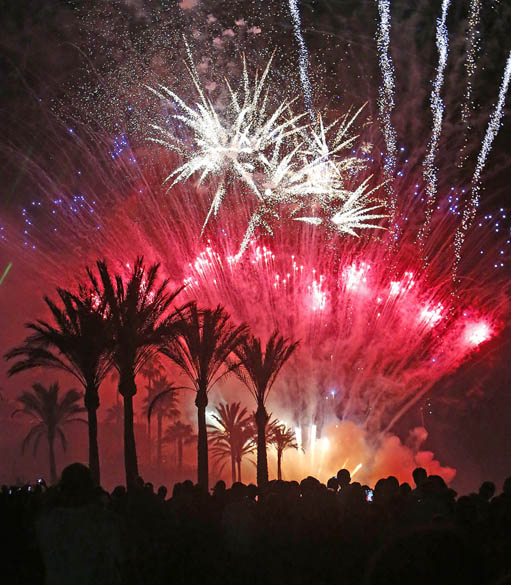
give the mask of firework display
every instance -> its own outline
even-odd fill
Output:
[[[12,214],[0,225],[0,238],[15,259],[44,274],[48,283],[60,283],[61,274],[72,275],[100,256],[125,267],[139,254],[159,262],[176,284],[186,284],[182,297],[209,306],[223,304],[236,322],[247,322],[256,334],[265,337],[275,330],[300,343],[273,396],[275,414],[296,430],[297,442],[309,445],[309,460],[299,470],[316,469],[335,433],[331,428],[344,422],[362,429],[375,445],[384,443],[403,416],[440,382],[502,331],[508,282],[505,272],[509,246],[506,209],[477,218],[483,173],[504,114],[511,71],[511,56],[506,63],[500,88],[493,88],[497,104],[486,116],[487,130],[474,168],[458,184],[470,186],[445,188],[439,152],[445,118],[444,85],[449,55],[449,0],[444,0],[435,25],[438,62],[430,90],[431,126],[427,145],[400,145],[394,120],[400,109],[395,94],[395,65],[391,56],[391,8],[388,0],[377,1],[378,22],[374,42],[380,73],[376,104],[344,103],[328,109],[328,80],[321,93],[315,86],[311,52],[305,42],[298,2],[285,3],[287,34],[298,55],[284,57],[269,46],[264,54],[222,55],[221,48],[243,35],[264,36],[264,29],[240,19],[208,45],[197,28],[174,33],[172,41],[182,54],[180,79],[151,70],[124,96],[126,111],[138,117],[136,133],[120,120],[116,134],[81,123],[67,124],[65,146],[59,121],[53,132],[63,152],[57,181],[40,163],[28,162],[40,190],[21,211],[21,222]],[[458,157],[468,169],[466,129],[473,109],[480,2],[471,2],[466,87],[462,107],[463,143],[445,166],[455,168]],[[363,475],[367,462],[351,458],[352,471]],[[291,68],[288,86],[283,81]]]

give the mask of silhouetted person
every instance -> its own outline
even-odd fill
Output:
[[[59,487],[59,496],[56,505],[40,518],[37,527],[38,541],[42,556],[48,585],[115,585],[121,582],[121,567],[122,559],[119,527],[115,517],[112,513],[105,510],[97,503],[89,469],[82,464],[74,463],[63,470]]]
[[[423,483],[427,480],[428,476],[426,471],[423,467],[418,467],[413,470],[412,474],[415,485],[417,489],[421,487]]]
[[[478,492],[479,497],[483,499],[484,501],[489,502],[494,495],[496,490],[496,487],[494,483],[489,481],[484,481],[481,485],[479,489],[479,494]]]
[[[213,495],[217,497],[222,497],[226,492],[226,485],[225,481],[221,480],[217,481],[213,489]]]
[[[338,481],[336,477],[331,477],[327,482],[327,488],[333,491],[333,492],[337,492],[339,485]]]
[[[341,490],[349,485],[351,481],[351,478],[349,470],[345,469],[340,469],[337,474],[337,480],[340,491]]]
[[[167,490],[166,486],[162,485],[158,488],[157,495],[158,499],[163,502],[166,500],[167,494]]]

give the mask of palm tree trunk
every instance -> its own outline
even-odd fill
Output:
[[[238,477],[238,481],[241,482],[242,482],[241,467],[241,459],[240,457],[237,461]]]
[[[283,454],[281,449],[278,449],[277,452],[277,464],[278,480],[281,480],[282,478],[281,464],[282,462],[282,454]]]
[[[88,420],[89,463],[89,467],[93,483],[96,487],[100,485],[100,467],[98,441],[98,435],[97,410],[99,406],[99,399],[97,386],[92,384],[87,386],[85,394],[85,406],[87,410]]]
[[[263,402],[259,402],[257,410],[255,414],[255,419],[257,430],[257,483],[260,488],[265,487],[268,482],[268,469],[266,447],[266,428],[269,418]]]
[[[162,456],[162,422],[163,418],[162,414],[158,411],[157,418],[157,466],[158,472],[161,468]]]
[[[124,454],[126,481],[126,485],[128,489],[133,489],[136,484],[136,480],[138,476],[138,466],[134,428],[133,396],[131,394],[124,397]]]
[[[198,415],[198,447],[197,469],[198,483],[204,492],[208,492],[209,487],[208,450],[206,416],[206,408],[208,403],[208,399],[206,389],[199,389],[196,398],[195,403],[197,407]]]
[[[151,424],[150,419],[148,419],[147,426],[148,447],[148,461],[149,465],[151,464],[152,454],[151,435]]]
[[[232,481],[232,485],[236,480],[236,458],[234,453],[231,449],[231,469]]]
[[[48,436],[49,456],[50,478],[52,486],[57,484],[57,476],[55,459],[54,446],[54,436]]]
[[[181,436],[178,440],[177,444],[177,448],[178,468],[180,472],[182,470],[183,458],[183,440]]]

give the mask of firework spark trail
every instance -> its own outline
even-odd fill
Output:
[[[464,251],[464,273],[454,298],[449,261],[457,216],[449,212],[450,194],[438,194],[441,213],[435,214],[427,240],[428,249],[435,250],[425,268],[414,243],[421,210],[415,168],[394,168],[391,179],[395,201],[403,218],[397,242],[390,231],[360,232],[359,237],[331,237],[338,231],[385,225],[370,220],[376,209],[371,172],[379,179],[384,170],[358,157],[354,137],[342,133],[351,126],[351,115],[335,126],[300,113],[290,125],[292,101],[269,123],[280,106],[279,87],[254,81],[244,66],[239,87],[223,89],[218,106],[198,81],[203,69],[194,67],[191,52],[187,46],[191,83],[181,85],[178,94],[160,87],[159,93],[178,117],[170,124],[162,123],[157,140],[172,151],[171,155],[145,142],[113,158],[111,136],[90,133],[85,145],[78,141],[85,128],[76,124],[73,141],[60,141],[44,181],[33,171],[33,191],[40,194],[21,223],[21,250],[13,258],[23,260],[49,289],[66,281],[72,287],[84,265],[104,256],[116,271],[142,253],[149,262],[158,261],[177,286],[187,279],[184,295],[205,305],[224,304],[236,322],[248,321],[256,335],[266,336],[276,327],[291,338],[302,340],[301,348],[290,363],[274,396],[276,413],[300,431],[299,443],[307,444],[307,428],[317,436],[316,465],[328,421],[361,429],[373,444],[425,392],[476,352],[483,342],[498,335],[506,301],[499,285],[506,275],[489,269],[490,254],[480,255],[483,237],[496,254],[501,254],[487,229],[468,231]],[[161,180],[163,164],[179,171],[168,175],[173,190],[166,195]],[[351,457],[350,470],[363,461],[360,477],[366,472],[368,457]],[[357,204],[364,204],[365,225],[359,225]],[[333,453],[353,441],[335,439]],[[76,161],[81,160],[78,202],[76,182]],[[244,239],[247,251],[239,257],[239,242]],[[206,237],[211,241],[209,250],[201,253]],[[386,43],[387,66],[393,66]],[[100,158],[106,152],[107,166]],[[302,468],[306,476],[313,468]]]
[[[480,23],[481,0],[471,0],[470,7],[470,12],[468,20],[468,28],[466,36],[467,50],[467,54],[465,63],[466,79],[466,84],[464,98],[461,109],[461,117],[463,124],[463,142],[460,151],[458,161],[458,167],[461,169],[467,157],[465,152],[469,142],[469,136],[471,128],[470,123],[470,118],[473,108],[473,78],[476,70],[477,56],[480,49],[478,28]]]
[[[330,266],[317,264],[298,250],[291,255],[279,254],[251,242],[247,255],[240,261],[209,247],[187,265],[188,275],[184,280],[189,295],[207,304],[222,302],[235,317],[248,322],[258,333],[277,328],[292,338],[300,338],[307,353],[299,351],[295,364],[283,378],[289,388],[295,382],[299,389],[298,395],[289,395],[285,407],[289,411],[294,401],[307,396],[308,416],[313,420],[319,414],[314,410],[322,407],[322,389],[333,386],[338,389],[336,400],[327,403],[341,419],[357,420],[373,433],[386,432],[421,395],[432,388],[436,381],[453,369],[481,344],[496,334],[498,327],[488,313],[482,318],[477,311],[456,306],[453,315],[450,306],[453,302],[448,284],[433,286],[431,281],[411,266],[396,279],[381,261],[383,252],[379,247],[362,246],[358,253],[341,259]],[[303,419],[291,422],[303,424]],[[293,382],[294,371],[298,378]]]
[[[365,161],[354,155],[344,156],[356,138],[348,134],[363,107],[351,116],[347,115],[325,127],[321,118],[307,125],[302,122],[305,113],[296,115],[291,112],[291,105],[297,100],[284,100],[272,108],[266,83],[272,65],[270,60],[260,78],[256,75],[252,85],[244,59],[241,90],[236,91],[226,82],[230,97],[229,107],[220,115],[205,94],[193,64],[188,69],[200,102],[193,108],[167,87],[160,85],[158,89],[149,88],[156,96],[172,105],[176,104],[183,113],[172,116],[191,130],[194,145],[176,138],[174,131],[152,123],[152,127],[161,137],[151,137],[152,141],[182,155],[186,161],[168,175],[164,182],[172,181],[169,189],[199,173],[198,185],[214,178],[218,184],[203,225],[203,233],[211,217],[217,215],[226,194],[228,184],[240,183],[256,203],[240,245],[238,256],[242,256],[257,227],[272,235],[272,221],[280,219],[282,205],[292,206],[291,215],[296,216],[299,211],[315,212],[319,209],[323,217],[305,216],[292,218],[316,225],[324,224],[340,233],[355,235],[354,229],[380,228],[374,221],[388,216],[380,212],[383,202],[372,199],[379,187],[370,190],[367,186],[369,179],[364,179],[353,187],[346,186],[355,173],[365,167]],[[334,138],[329,136],[335,130]]]
[[[494,141],[499,131],[504,113],[504,107],[511,78],[511,50],[507,60],[499,91],[498,101],[491,115],[479,155],[472,179],[472,194],[470,199],[464,207],[461,224],[458,228],[454,238],[454,242],[455,254],[453,272],[453,278],[456,279],[457,271],[461,258],[461,250],[468,231],[474,219],[480,201],[481,187],[481,177],[483,172]]]
[[[308,61],[309,59],[307,47],[304,40],[301,28],[301,19],[298,4],[298,0],[288,0],[290,12],[292,19],[295,37],[298,44],[299,68],[300,79],[304,97],[305,107],[312,117],[313,116],[312,103],[312,89],[308,71]]]
[[[384,169],[387,182],[386,189],[389,200],[389,209],[392,220],[391,231],[395,230],[396,196],[393,189],[393,182],[397,158],[397,135],[392,123],[392,113],[395,105],[394,98],[395,87],[394,68],[390,52],[390,35],[391,25],[390,0],[378,0],[378,10],[380,16],[377,33],[377,43],[380,67],[382,75],[382,84],[379,89],[378,105],[379,117],[382,127],[386,149],[386,153],[384,161]]]
[[[441,95],[448,56],[449,46],[448,31],[446,21],[451,0],[443,0],[441,17],[437,19],[436,38],[436,43],[439,56],[435,79],[433,85],[430,102],[433,119],[432,133],[423,165],[424,166],[423,175],[426,182],[426,200],[425,219],[418,236],[418,240],[423,247],[429,230],[435,204],[438,180],[436,160],[440,136],[442,132],[444,105]]]

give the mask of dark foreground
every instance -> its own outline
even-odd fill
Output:
[[[167,499],[164,487],[155,494],[150,483],[128,494],[119,486],[111,494],[91,487],[87,469],[76,463],[65,470],[58,488],[1,489],[1,513],[4,544],[1,583],[36,585],[40,583],[78,585],[157,584],[196,585],[213,583],[230,584],[371,584],[481,585],[511,582],[511,529],[511,479],[505,481],[504,492],[494,497],[494,484],[484,483],[479,493],[457,498],[438,476],[425,477],[419,470],[415,475],[417,486],[399,485],[394,477],[379,481],[374,490],[373,501],[368,503],[364,486],[351,482],[343,471],[326,486],[311,477],[299,483],[274,481],[259,495],[256,487],[236,483],[228,491],[220,481],[210,496],[202,493],[191,481],[176,485],[171,498]]]

